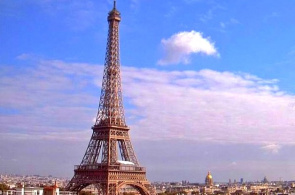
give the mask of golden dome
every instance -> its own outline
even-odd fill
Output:
[[[213,178],[210,172],[209,171],[205,179],[205,184],[208,186],[213,186]]]
[[[212,176],[210,172],[208,172],[207,177],[207,178],[212,179]]]

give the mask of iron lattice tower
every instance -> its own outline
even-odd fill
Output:
[[[129,135],[129,129],[125,122],[124,110],[122,100],[119,52],[119,23],[121,19],[120,13],[116,8],[116,1],[114,1],[114,8],[109,12],[108,19],[109,27],[107,44],[103,79],[99,106],[95,124],[92,128],[93,132],[85,154],[80,165],[76,165],[74,169],[74,175],[67,186],[67,190],[79,192],[89,185],[94,184],[98,189],[100,194],[107,195],[118,195],[121,187],[128,185],[132,186],[142,194],[148,195],[155,193],[146,177],[146,171],[144,167],[140,167],[132,146]]]

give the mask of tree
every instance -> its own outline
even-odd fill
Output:
[[[0,183],[0,189],[2,193],[2,195],[5,193],[3,192],[9,190],[9,186],[3,183]]]

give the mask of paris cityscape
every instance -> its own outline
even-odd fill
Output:
[[[1,71],[0,84],[0,129],[0,195],[88,195],[92,194],[113,195],[141,195],[247,194],[268,195],[295,194],[295,138],[295,87],[291,84],[294,73],[295,46],[293,12],[286,8],[295,5],[291,0],[282,2],[270,1],[253,2],[186,0],[163,2],[136,0],[119,1],[115,0],[36,1],[32,0],[27,2],[3,0],[0,4],[1,33],[0,64]]]
[[[212,179],[206,175],[203,183],[195,183],[183,180],[184,181],[164,182],[152,182],[152,185],[155,187],[157,194],[294,194],[295,190],[295,181],[268,181],[265,176],[261,181],[244,181],[242,177],[240,180],[231,179],[227,182],[216,182]],[[0,182],[6,183],[12,190],[4,194],[21,194],[22,184],[25,183],[26,194],[34,194],[34,191],[38,191],[42,190],[45,186],[51,186],[56,183],[59,189],[59,194],[70,194],[70,192],[63,191],[69,180],[65,178],[60,178],[52,176],[26,175],[27,176],[15,175],[0,175]],[[87,188],[85,192],[92,192],[92,194],[96,194],[95,188]]]

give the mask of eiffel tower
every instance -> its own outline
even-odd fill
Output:
[[[121,19],[120,13],[116,8],[116,1],[114,0],[114,7],[109,13],[107,18],[109,25],[104,72],[99,106],[95,124],[92,128],[93,132],[85,154],[80,165],[74,166],[74,176],[68,184],[66,190],[79,192],[84,188],[90,185],[94,185],[98,190],[99,194],[108,195],[115,195],[120,194],[120,189],[124,186],[131,186],[141,194],[148,195],[154,194],[154,190],[146,178],[146,172],[145,168],[140,166],[133,149],[130,139],[128,126],[126,125],[122,100],[119,52],[119,23]],[[120,154],[121,158],[118,158]]]

